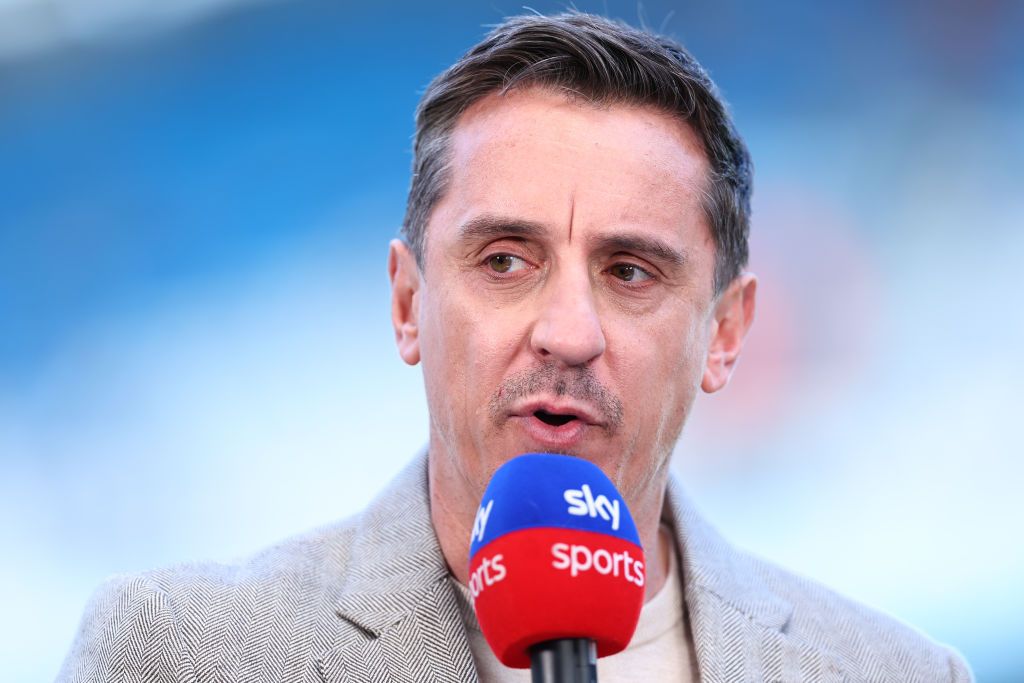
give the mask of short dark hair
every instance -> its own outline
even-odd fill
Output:
[[[560,90],[598,104],[624,104],[652,106],[691,126],[702,142],[711,169],[703,206],[716,247],[715,292],[721,292],[742,270],[747,263],[752,171],[750,156],[713,81],[692,56],[676,41],[602,17],[576,11],[552,16],[528,15],[511,17],[494,28],[489,35],[430,83],[417,109],[411,184],[402,233],[422,268],[426,226],[433,209],[446,190],[450,179],[450,136],[461,114],[475,102],[494,92],[504,93],[518,87],[536,86]]]

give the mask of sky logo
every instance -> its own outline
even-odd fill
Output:
[[[526,454],[512,459],[497,469],[474,512],[476,517],[466,530],[470,540],[471,557],[507,534],[537,528],[574,530],[613,535],[638,547],[642,547],[626,501],[605,474],[595,465],[578,457],[548,454]],[[501,550],[490,549],[488,557]]]
[[[478,543],[482,542],[489,516],[494,502],[493,498],[485,505],[481,505],[478,509],[474,522],[471,536],[471,540]]]
[[[607,496],[600,494],[595,497],[588,484],[583,484],[580,489],[567,489],[564,493],[564,501],[569,504],[568,513],[577,516],[588,516],[592,518],[600,517],[606,521],[610,521],[612,530],[618,530],[620,521],[620,507],[618,499],[610,500]]]

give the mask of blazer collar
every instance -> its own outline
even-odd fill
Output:
[[[359,517],[348,562],[348,571],[336,605],[337,615],[351,625],[317,663],[326,683],[375,680],[404,681],[477,681],[477,677],[450,575],[430,520],[426,453],[422,451]],[[699,516],[674,475],[669,482],[666,499],[666,515],[671,517],[682,562],[685,601],[702,681],[842,680],[842,674],[833,656],[788,632],[793,606],[771,589],[754,559],[736,550]]]
[[[422,451],[391,483],[359,517],[348,562],[347,574],[336,604],[336,614],[356,628],[344,630],[339,643],[325,653],[317,663],[324,681],[477,681],[477,676],[447,566],[432,526],[429,508],[426,453]]]
[[[685,602],[702,681],[790,681],[795,680],[838,681],[844,678],[835,657],[789,632],[793,605],[773,591],[766,581],[760,563],[734,548],[696,512],[675,475],[669,479],[666,499],[667,513],[674,525],[677,544],[682,560]]]

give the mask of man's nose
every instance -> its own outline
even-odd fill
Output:
[[[567,274],[548,283],[541,309],[531,335],[531,345],[534,352],[546,360],[558,361],[569,367],[585,365],[603,353],[606,342],[594,298],[589,277],[585,272],[573,275]]]

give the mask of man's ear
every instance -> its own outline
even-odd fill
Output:
[[[416,260],[409,247],[401,240],[395,239],[390,242],[388,260],[388,271],[392,292],[391,312],[396,342],[401,358],[409,365],[416,365],[420,360],[420,352],[418,334],[418,311],[420,280],[419,269]]]
[[[757,279],[753,273],[741,273],[723,292],[716,305],[710,331],[710,340],[705,370],[701,384],[702,389],[709,394],[721,389],[728,383],[742,348],[744,338],[751,326],[754,316]]]

